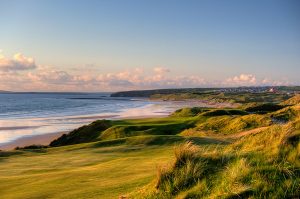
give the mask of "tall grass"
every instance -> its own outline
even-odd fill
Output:
[[[284,125],[273,125],[259,133],[246,136],[227,146],[221,147],[210,148],[198,146],[190,142],[185,143],[175,147],[174,152],[175,160],[170,164],[163,167],[159,167],[156,182],[152,189],[147,188],[148,191],[142,191],[135,195],[144,198],[300,198],[300,171],[299,162],[300,158],[299,119]]]

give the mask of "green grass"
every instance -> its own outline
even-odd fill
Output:
[[[15,154],[8,152],[6,156],[3,151],[0,160],[0,194],[2,198],[116,198],[121,195],[128,193],[150,182],[155,176],[157,165],[170,160],[174,144],[187,140],[180,136],[142,136],[117,140],[96,142],[58,147],[39,150],[22,150]],[[208,140],[195,138],[195,142],[205,145],[214,145],[219,143]]]
[[[256,103],[236,109],[221,109],[187,108],[176,111],[170,117],[162,118],[117,120],[113,121],[99,120],[75,130],[52,143],[54,147],[31,146],[9,151],[0,151],[0,198],[117,198],[122,195],[131,198],[270,198],[296,198],[300,196],[300,104],[292,105],[269,113],[259,114],[245,112],[245,107],[255,107]],[[281,104],[286,104],[296,101],[293,99]],[[285,120],[278,124],[277,120]]]
[[[96,139],[100,136],[101,132],[107,129],[112,126],[112,122],[107,120],[99,120],[87,125],[85,125],[79,128],[74,130],[67,134],[65,134],[57,139],[51,142],[50,145],[51,147],[67,145],[82,143],[94,141]]]
[[[175,111],[175,112],[171,114],[171,116],[176,117],[192,117],[198,115],[198,114],[206,112],[210,110],[211,109],[198,107],[193,107],[191,108],[183,108]]]
[[[188,142],[175,148],[175,157],[173,162],[159,168],[156,180],[138,191],[131,193],[131,198],[298,198],[300,195],[300,169],[299,165],[300,153],[299,130],[297,126],[300,121],[296,121],[282,126],[276,125],[272,126],[258,134],[250,135],[244,137],[236,142],[220,147],[210,147],[192,144]]]
[[[189,99],[195,100],[195,99],[199,100],[203,100],[216,103],[223,103],[223,102],[235,104],[236,103],[242,104],[254,102],[265,103],[278,103],[283,101],[289,98],[288,94],[270,93],[265,92],[263,93],[237,92],[227,92],[225,93],[217,91],[207,92],[190,92],[186,91],[188,92],[181,92],[175,93],[177,92],[166,94],[155,94],[150,97],[151,99],[156,100],[174,101],[179,100],[191,100]]]
[[[63,147],[55,149],[47,149],[42,152],[25,152],[20,155],[16,155],[0,159],[0,192],[1,198],[100,198],[116,198],[120,195],[134,190],[137,187],[145,185],[154,177],[156,164],[169,160],[172,147],[160,145],[152,146],[127,145],[108,147],[97,147],[96,143],[92,145],[81,145],[69,147]]]

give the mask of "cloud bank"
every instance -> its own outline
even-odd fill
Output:
[[[191,76],[183,75],[173,75],[171,70],[165,67],[155,67],[150,71],[145,71],[141,68],[137,68],[113,73],[100,73],[96,72],[88,73],[82,69],[78,69],[77,73],[73,73],[55,68],[55,67],[36,65],[35,60],[19,53],[14,55],[12,59],[8,59],[1,55],[0,56],[0,90],[25,91],[113,91],[137,89],[173,88],[188,87],[215,87],[238,86],[278,85],[286,85],[291,84],[287,81],[276,81],[266,78],[258,78],[253,74],[241,74],[230,77],[224,80],[208,80],[196,75]]]

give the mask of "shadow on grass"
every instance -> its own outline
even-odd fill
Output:
[[[226,145],[229,143],[227,142],[216,139],[203,137],[186,137],[174,135],[146,135],[144,136],[135,136],[104,141],[99,141],[92,145],[92,148],[105,147],[109,147],[123,145],[131,146],[136,145],[143,145],[147,146],[158,145],[168,145],[177,143],[181,143],[187,141],[192,141],[194,144],[199,145],[209,145],[211,144]]]

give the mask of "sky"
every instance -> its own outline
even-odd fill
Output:
[[[0,0],[0,90],[25,91],[110,91],[163,88],[200,87],[261,86],[266,85],[300,85],[300,0],[228,0],[224,1],[216,0],[85,0]]]

